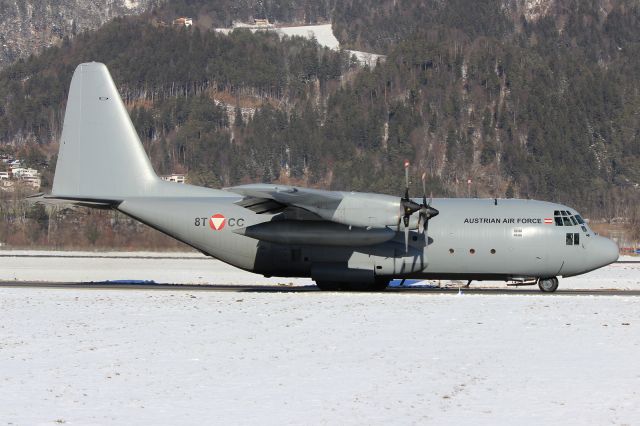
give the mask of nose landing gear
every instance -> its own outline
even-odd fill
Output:
[[[538,279],[538,283],[539,289],[543,292],[551,293],[556,291],[558,287],[559,282],[557,278],[555,277],[550,277],[546,278],[540,278]]]

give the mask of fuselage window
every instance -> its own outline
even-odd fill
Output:
[[[562,217],[556,216],[555,217],[555,225],[558,226],[563,226],[563,224]]]
[[[581,227],[583,232],[587,233],[587,229],[583,224]]]
[[[565,226],[572,226],[571,222],[568,217],[564,216],[562,217],[564,225]]]
[[[570,216],[570,220],[572,221],[573,225],[577,225],[578,223],[576,219],[572,216]]]
[[[562,216],[569,216],[569,215],[567,211],[561,211]]]
[[[581,224],[581,225],[585,223],[581,216],[578,214],[576,214],[575,217],[579,224]]]
[[[566,245],[573,245],[573,233],[567,233],[566,236]]]
[[[560,216],[560,211],[556,210],[555,212],[554,210],[554,216]]]
[[[574,245],[579,245],[579,233],[574,233],[573,236],[573,241]]]

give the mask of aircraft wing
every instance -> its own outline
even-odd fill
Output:
[[[272,214],[283,212],[282,220],[266,222],[233,231],[234,232],[263,241],[287,244],[322,244],[330,246],[364,246],[382,243],[393,239],[396,234],[395,228],[390,226],[397,224],[398,202],[396,197],[362,193],[329,191],[283,185],[263,184],[249,184],[224,189],[245,197],[236,203],[259,214]],[[385,209],[390,210],[390,214],[384,217]]]
[[[370,228],[381,228],[398,225],[400,211],[399,198],[388,195],[368,193],[331,191],[284,185],[264,184],[248,184],[224,189],[246,197],[237,204],[259,213],[275,213],[275,206],[279,205],[282,209],[292,207],[305,210],[325,220],[351,226],[358,226]]]
[[[265,184],[248,184],[225,189],[247,197],[260,200],[271,200],[282,205],[302,208],[306,210],[313,211],[316,209],[336,209],[344,197],[343,193],[335,191],[329,191],[283,185]]]

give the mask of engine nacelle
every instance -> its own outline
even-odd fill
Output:
[[[375,245],[391,240],[397,233],[393,230],[385,227],[379,228],[366,228],[354,226],[349,226],[337,223],[320,221],[281,220],[277,221],[266,222],[235,230],[233,232],[258,240],[281,244],[356,247]]]
[[[388,195],[367,193],[342,193],[343,197],[337,205],[334,203],[325,206],[321,204],[311,207],[304,207],[326,220],[351,226],[379,228],[392,227],[397,227],[400,217],[400,198]],[[413,215],[410,220],[409,229],[416,229],[418,225],[418,219],[417,215]]]

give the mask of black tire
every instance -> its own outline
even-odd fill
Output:
[[[361,292],[372,291],[372,286],[374,285],[373,283],[359,282],[343,282],[340,286],[342,290],[356,292]]]
[[[538,280],[538,284],[539,288],[542,292],[551,293],[556,291],[558,287],[559,283],[558,279],[555,277],[550,277],[546,278],[539,278]]]
[[[374,284],[371,285],[371,290],[374,291],[382,291],[386,290],[387,287],[390,281],[390,280],[387,279],[377,278]]]
[[[356,282],[341,282],[325,281],[315,282],[318,288],[323,291],[353,291],[355,292],[360,291],[364,292],[369,291],[384,291],[387,287],[390,280],[377,279],[374,283]]]
[[[341,283],[337,282],[327,281],[316,281],[316,284],[318,288],[322,291],[337,291],[341,290]]]

